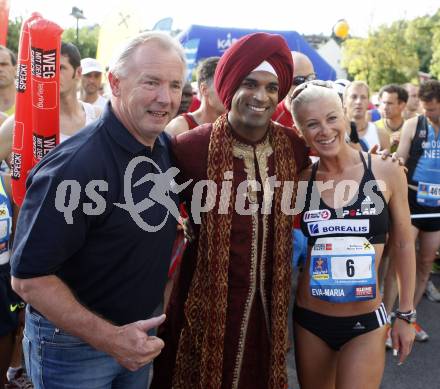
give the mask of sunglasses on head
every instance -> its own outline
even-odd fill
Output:
[[[331,89],[334,89],[333,83],[330,81],[317,80],[313,79],[315,80],[308,81],[302,84],[296,88],[292,94],[291,99],[292,102],[303,90],[310,86],[316,86],[323,87]]]
[[[306,82],[311,81],[316,79],[316,75],[313,73],[306,76],[297,76],[293,78],[292,85],[297,86],[298,86]]]

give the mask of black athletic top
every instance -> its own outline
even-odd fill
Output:
[[[408,183],[415,186],[418,186],[418,181],[415,175],[420,158],[425,154],[425,149],[429,154],[430,146],[433,146],[434,152],[438,151],[438,142],[435,138],[433,127],[429,126],[427,118],[423,115],[419,115],[418,118],[415,134],[411,144],[407,160],[406,162]],[[424,165],[419,173],[419,179],[421,175],[429,182],[437,183],[438,181],[437,171],[435,171],[428,169]],[[428,153],[428,158],[433,159],[438,158],[436,153],[430,157]],[[435,144],[426,144],[427,142]]]
[[[385,243],[387,234],[389,230],[389,215],[388,206],[383,195],[379,189],[371,168],[371,155],[368,153],[368,166],[361,151],[360,157],[364,167],[364,174],[359,185],[358,191],[351,201],[343,207],[338,209],[334,209],[324,203],[315,184],[314,184],[319,161],[314,164],[312,168],[312,173],[308,183],[304,209],[301,215],[301,228],[306,237],[308,237],[308,243],[311,247],[319,237],[361,236],[367,238],[372,244],[381,243]],[[345,190],[340,192],[344,194]]]
[[[123,325],[150,317],[162,299],[168,272],[177,223],[164,204],[154,201],[154,205],[137,214],[129,208],[148,198],[159,178],[152,179],[139,186],[133,185],[149,173],[166,172],[172,165],[169,149],[169,140],[165,132],[157,137],[153,147],[147,147],[134,138],[115,115],[109,102],[101,117],[49,152],[31,172],[27,180],[27,193],[21,209],[14,240],[14,249],[11,260],[12,276],[25,279],[55,274],[66,284],[81,304],[112,323]],[[177,205],[179,197],[169,189],[162,195]],[[153,232],[151,226],[163,225]],[[134,164],[139,156],[144,158]]]

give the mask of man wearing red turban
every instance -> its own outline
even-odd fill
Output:
[[[165,342],[165,347],[154,363],[154,376],[151,389],[178,389],[284,389],[287,385],[286,360],[287,316],[291,282],[291,236],[292,216],[282,211],[281,199],[286,181],[295,182],[298,174],[308,163],[306,146],[296,133],[273,123],[270,119],[279,101],[283,99],[290,89],[293,71],[292,57],[286,42],[281,36],[264,33],[255,33],[241,38],[226,51],[218,63],[215,76],[215,84],[219,96],[228,111],[213,123],[200,126],[173,139],[172,143],[174,156],[180,171],[179,184],[193,179],[183,197],[190,209],[191,218],[194,223],[195,240],[189,244],[182,261],[180,272],[167,309],[168,318],[158,334]],[[203,180],[209,180],[215,190],[208,191],[207,202],[214,199],[212,209],[203,213],[194,200],[202,189]],[[274,175],[280,186],[271,186],[268,179]],[[287,203],[293,209],[296,190]]]

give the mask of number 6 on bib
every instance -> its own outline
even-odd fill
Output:
[[[376,286],[375,253],[374,247],[365,237],[350,237],[318,238],[311,251],[310,270],[310,292],[312,296],[325,301],[336,303],[340,303],[369,300],[376,298]]]

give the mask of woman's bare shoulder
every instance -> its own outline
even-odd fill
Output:
[[[372,169],[375,179],[386,185],[386,188],[392,188],[396,188],[396,185],[400,187],[402,182],[406,182],[405,167],[399,164],[398,160],[393,161],[391,157],[384,159],[379,155],[371,155],[372,165]],[[385,188],[380,188],[384,190]]]
[[[299,181],[302,181],[309,180],[310,177],[312,172],[313,164],[310,164],[300,172],[298,177]]]

